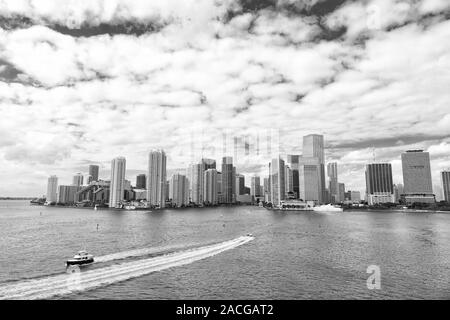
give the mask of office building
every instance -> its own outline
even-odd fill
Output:
[[[241,195],[246,194],[245,187],[245,176],[241,174],[237,174],[235,175],[236,179],[236,195]]]
[[[279,157],[272,160],[269,165],[270,179],[270,189],[271,197],[270,195],[272,205],[277,206],[281,205],[281,201],[285,199],[285,164],[283,160]]]
[[[216,205],[218,202],[218,193],[217,170],[212,168],[205,171],[204,172],[204,192],[203,190],[205,204],[212,205]]]
[[[169,184],[169,197],[172,201],[172,205],[176,207],[183,207],[189,205],[189,185],[188,180],[186,176],[181,174],[174,174],[171,178]]]
[[[442,171],[441,174],[441,178],[443,194],[444,201],[449,202],[450,202],[450,171]]]
[[[296,199],[297,198],[298,198],[300,193],[299,188],[299,161],[300,155],[287,155],[287,163],[290,168],[292,171],[292,188]]]
[[[318,157],[300,157],[299,160],[299,185],[300,193],[299,198],[304,201],[313,201],[316,203],[320,203],[323,195],[321,187],[321,169],[322,167]]]
[[[401,155],[403,175],[404,193],[403,198],[407,204],[418,203],[435,203],[435,198],[433,193],[429,153],[422,150],[409,150]]]
[[[167,188],[166,171],[166,164],[167,160],[165,152],[162,150],[152,150],[149,154],[148,167],[146,187],[147,187],[147,201],[149,206],[163,208],[165,207],[165,201],[168,196],[166,193]]]
[[[236,176],[235,178],[236,172],[235,167],[233,167],[233,157],[223,157],[222,162],[222,183],[223,199],[224,203],[234,203],[236,199]]]
[[[333,163],[328,163],[327,168],[327,173],[329,180],[329,186],[328,191],[329,189],[330,202],[333,203],[338,203],[344,200],[340,198],[339,188],[337,163],[335,162],[331,162]]]
[[[365,172],[366,186],[366,200],[370,206],[371,205],[386,203],[395,203],[395,199],[393,182],[392,175],[392,168],[390,163],[374,163],[372,164],[367,164]]]
[[[202,164],[192,164],[189,166],[188,173],[188,177],[190,185],[189,190],[190,188],[190,201],[198,205],[203,204],[204,201],[203,196],[203,184],[204,180],[203,173]]]
[[[53,175],[48,178],[47,190],[46,195],[46,201],[49,203],[56,203],[57,201],[57,194],[58,180],[57,176]]]
[[[255,197],[263,195],[261,193],[260,177],[256,176],[252,176],[251,179],[251,195]]]
[[[325,176],[325,162],[324,143],[324,139],[323,135],[313,134],[303,137],[303,158],[317,158],[319,163],[319,191],[320,189],[319,198],[319,203],[323,203],[326,197]]]
[[[146,189],[146,175],[144,174],[140,174],[136,176],[136,188],[139,189]]]
[[[293,170],[287,165],[285,165],[285,190],[286,194],[294,194],[293,183]]]
[[[109,208],[120,208],[121,204],[124,199],[125,191],[125,181],[126,163],[126,159],[123,157],[117,157],[112,160],[111,165],[111,178],[110,185]]]
[[[89,165],[88,171],[90,176],[92,177],[92,181],[98,181],[99,179],[99,166],[97,165]]]
[[[73,182],[72,185],[77,186],[82,186],[83,184],[83,175],[81,173],[77,173],[73,178]]]

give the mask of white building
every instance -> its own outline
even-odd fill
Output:
[[[147,200],[149,205],[161,208],[165,208],[166,190],[166,153],[162,150],[152,150],[149,154],[148,166],[147,179]]]
[[[270,177],[270,184],[271,202],[274,206],[278,206],[282,203],[280,202],[285,199],[285,165],[283,160],[279,157],[273,159],[269,165]]]
[[[432,182],[429,153],[422,150],[409,150],[401,154],[404,188],[404,197],[407,203],[421,202],[432,203],[436,201],[433,193]]]
[[[57,176],[53,175],[48,178],[47,190],[46,195],[46,201],[50,203],[53,202],[57,203],[57,196],[58,180]]]
[[[123,157],[117,157],[112,160],[111,165],[111,176],[110,187],[109,208],[116,208],[120,207],[120,205],[124,198],[125,186],[126,159]]]
[[[179,174],[175,174],[170,178],[169,189],[169,197],[172,201],[172,204],[176,206],[176,207],[180,207],[185,206],[189,204],[189,185],[187,177],[183,175]]]
[[[218,202],[218,193],[217,170],[215,169],[207,169],[204,173],[204,188],[203,192],[204,196],[204,202],[207,204],[216,205]]]
[[[77,173],[77,174],[73,176],[73,181],[72,185],[77,186],[82,186],[83,184],[83,175],[81,173]]]
[[[322,198],[321,179],[321,165],[317,157],[299,157],[299,184],[300,194],[299,198],[304,201],[313,201],[316,203],[320,203]]]

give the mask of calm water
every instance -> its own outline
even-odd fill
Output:
[[[78,287],[80,291],[52,297],[58,299],[311,299],[402,299],[450,299],[450,214],[383,212],[303,213],[279,213],[255,207],[173,210],[156,212],[99,210],[29,206],[27,201],[0,201],[0,294],[7,286],[20,285],[31,278],[50,283],[58,277],[67,276],[63,262],[78,250],[85,249],[106,261],[86,268],[93,271],[93,284],[101,274],[108,284],[99,284],[93,289]],[[134,272],[145,273],[141,261],[158,257],[162,259],[171,252],[184,253],[209,245],[216,245],[239,237],[249,232],[255,236],[254,240],[203,259],[125,280],[119,278],[118,271],[125,270],[121,263],[129,263]],[[368,290],[366,284],[368,265],[378,265],[381,269],[381,290]]]

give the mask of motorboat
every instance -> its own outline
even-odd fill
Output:
[[[79,251],[72,259],[68,259],[66,262],[66,266],[76,265],[80,266],[81,265],[85,265],[90,264],[94,262],[94,256],[85,251]]]
[[[335,205],[327,204],[328,205],[324,205],[314,206],[313,209],[314,211],[319,212],[342,212],[343,210],[344,209],[340,207]]]
[[[254,236],[250,233],[246,233],[248,234],[245,236],[252,237]]]

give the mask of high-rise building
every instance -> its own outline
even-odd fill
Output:
[[[218,197],[217,195],[218,203],[224,203],[223,194],[223,189],[222,184],[223,186],[222,179],[222,174],[221,172],[217,172],[217,191]]]
[[[92,176],[88,174],[86,177],[86,185],[90,185],[92,181],[93,182],[94,181]]]
[[[136,176],[136,188],[139,189],[146,189],[146,175],[144,174],[140,174]]]
[[[436,201],[433,193],[429,153],[422,150],[409,150],[401,154],[404,189],[404,198],[406,203],[433,203]]]
[[[235,175],[236,179],[236,195],[242,195],[246,193],[245,190],[245,176],[241,174],[237,174]]]
[[[260,177],[256,176],[252,176],[251,179],[251,195],[255,197],[257,196],[261,196],[262,194],[260,193],[261,189],[260,182]]]
[[[270,194],[271,196],[270,187],[270,176],[265,178],[264,179],[263,187],[264,191],[264,201],[267,202],[271,202]],[[269,166],[270,168],[270,163]]]
[[[189,166],[188,173],[188,177],[190,185],[190,198],[193,203],[198,204],[198,205],[203,204],[204,201],[203,196],[203,181],[204,183],[202,164],[192,164]]]
[[[285,199],[285,165],[284,161],[280,157],[272,159],[269,165],[270,177],[270,183],[271,201],[274,206],[278,206],[282,203],[280,202]]]
[[[294,193],[293,182],[293,170],[287,165],[285,165],[285,193],[287,194]]]
[[[172,204],[177,207],[182,207],[188,205],[189,201],[189,185],[187,177],[184,175],[178,174],[174,174],[171,178],[169,184],[169,197],[172,201]]]
[[[324,139],[323,135],[311,134],[303,137],[303,157],[310,158],[317,158],[319,163],[319,188],[320,192],[319,197],[319,203],[323,203],[326,197],[325,176],[325,162],[324,143]]]
[[[111,176],[110,187],[109,208],[120,208],[121,203],[124,199],[125,189],[125,181],[126,163],[126,159],[123,157],[117,157],[112,160],[111,165]]]
[[[209,169],[216,169],[216,161],[213,159],[202,158],[201,162],[203,171],[205,171]]]
[[[443,194],[444,201],[449,202],[450,202],[450,171],[442,171],[441,174],[441,178]]]
[[[204,201],[206,204],[215,205],[218,203],[218,192],[217,188],[218,184],[217,179],[217,170],[212,168],[205,171],[204,172],[204,192],[203,190],[204,197]]]
[[[46,195],[46,201],[50,203],[55,202],[56,204],[57,200],[57,195],[58,179],[56,175],[53,175],[48,178],[47,190]]]
[[[298,198],[300,193],[299,188],[299,160],[300,156],[298,155],[287,155],[287,162],[289,166],[292,171],[292,187],[296,198]]]
[[[71,185],[60,185],[58,189],[58,201],[56,201],[60,204],[74,204],[76,201],[76,193],[83,188],[81,187],[83,186]]]
[[[367,164],[365,173],[366,185],[366,200],[369,205],[384,203],[395,203],[394,187],[393,183],[392,174],[392,168],[390,163],[374,163],[372,164]]]
[[[83,184],[83,175],[81,173],[77,173],[77,174],[73,176],[73,181],[72,185],[77,186],[82,186]]]
[[[92,181],[98,181],[99,179],[99,166],[97,165],[89,165],[89,175],[93,176],[92,177]]]
[[[329,178],[329,191],[331,199],[331,203],[338,203],[344,200],[345,199],[340,199],[339,195],[339,188],[337,163],[332,161],[332,163],[328,163],[327,168],[327,174]]]
[[[345,200],[345,184],[343,183],[338,183],[339,197],[339,201],[342,202]]]
[[[236,177],[235,179],[236,172],[235,167],[233,167],[233,157],[223,157],[222,162],[222,183],[223,199],[224,203],[234,203],[236,200]]]
[[[313,201],[316,203],[321,203],[322,196],[321,181],[321,169],[322,167],[318,157],[306,157],[304,156],[299,158],[299,185],[300,193],[299,198],[305,201]]]
[[[162,150],[152,150],[149,154],[148,166],[147,179],[146,188],[147,186],[147,200],[149,205],[161,208],[165,208],[166,192],[167,185],[166,176],[166,164],[167,160],[165,152]]]

